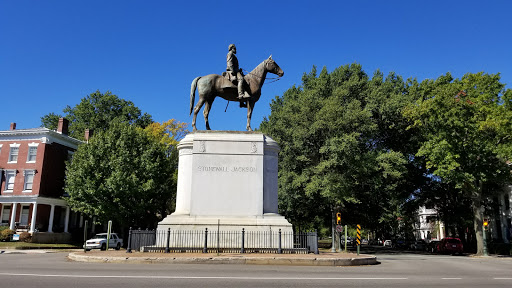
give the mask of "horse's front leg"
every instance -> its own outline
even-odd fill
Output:
[[[252,113],[255,103],[254,101],[249,100],[247,103],[247,121],[246,130],[249,131],[253,131],[250,125],[252,114]]]

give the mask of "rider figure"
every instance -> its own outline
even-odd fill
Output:
[[[238,59],[237,58],[235,54],[236,54],[236,47],[234,44],[230,44],[229,47],[229,51],[227,55],[227,70],[232,75],[236,77],[238,84],[238,98],[241,99],[245,98],[249,98],[250,96],[244,92],[243,84],[244,80],[243,76],[242,71],[239,67]]]

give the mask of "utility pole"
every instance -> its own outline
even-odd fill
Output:
[[[484,219],[483,222],[482,228],[483,238],[483,255],[486,256],[490,256],[488,255],[487,242],[487,233],[489,225],[488,219]]]

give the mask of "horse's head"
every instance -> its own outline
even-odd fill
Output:
[[[283,70],[279,67],[279,66],[272,58],[272,56],[269,57],[269,58],[265,60],[265,67],[268,72],[278,75],[280,77],[282,77],[284,74]]]

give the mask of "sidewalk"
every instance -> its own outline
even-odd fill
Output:
[[[134,263],[156,263],[179,264],[238,264],[261,265],[280,265],[303,266],[348,266],[371,265],[378,263],[376,256],[370,255],[359,255],[351,253],[331,253],[309,254],[276,254],[254,253],[241,254],[233,253],[144,253],[140,252],[126,253],[126,251],[100,251],[94,250],[84,253],[83,251],[70,253],[68,257],[70,260],[82,262]]]
[[[0,248],[0,254],[35,254],[50,253],[48,250],[38,249],[23,250],[19,249],[6,249]],[[50,251],[53,252],[63,252],[61,251]]]

